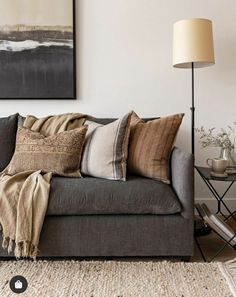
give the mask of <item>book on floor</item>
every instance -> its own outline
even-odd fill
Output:
[[[233,237],[236,235],[233,229],[216,214],[212,213],[206,205],[205,203],[201,204],[201,206],[198,202],[195,206],[198,211],[200,215],[208,226],[214,231],[220,235],[224,240],[228,242],[230,241],[230,243],[232,246],[236,246],[236,237]]]

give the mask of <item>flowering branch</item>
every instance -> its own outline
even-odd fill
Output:
[[[228,128],[221,128],[219,132],[215,134],[215,128],[211,128],[207,130],[203,127],[195,129],[198,134],[199,132],[200,136],[200,142],[203,148],[205,148],[209,146],[225,148],[230,150],[234,149],[235,145],[236,136],[235,135],[235,131],[233,127],[229,126],[226,127]],[[236,125],[236,123],[233,124]]]

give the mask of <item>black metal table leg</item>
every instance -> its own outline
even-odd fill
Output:
[[[233,215],[233,211],[232,213],[230,210],[226,204],[223,199],[230,189],[234,183],[236,181],[232,181],[228,187],[226,189],[222,196],[221,197],[215,189],[211,182],[207,179],[200,173],[199,173],[205,183],[215,198],[216,198],[218,206],[217,213],[220,213],[225,219],[226,221],[231,216],[236,223],[236,219]],[[229,214],[229,216],[224,215],[224,214],[221,209],[221,206],[223,205]]]
[[[197,238],[197,236],[195,236],[195,241],[198,249],[205,263],[206,261],[207,263],[207,261],[204,254],[202,249]]]
[[[217,202],[217,210],[216,214],[219,214],[224,217],[225,222],[226,221],[230,218],[232,218],[236,223],[236,216],[235,218],[236,210],[231,211],[230,209],[224,200],[225,197],[228,192],[236,181],[236,174],[225,177],[216,178],[211,175],[211,170],[210,168],[202,167],[195,166],[195,167],[197,171],[208,188],[216,200]],[[214,260],[227,246],[229,246],[235,250],[236,250],[236,246],[235,241],[232,240],[236,238],[236,234],[231,238],[227,241],[224,237],[213,228],[210,228],[223,240],[224,244],[215,254],[212,258],[208,261],[204,253],[196,236],[195,237],[195,241],[197,246],[204,261],[206,262],[210,262]],[[226,188],[226,189],[221,196],[215,188],[211,181],[220,181],[229,182],[229,184]],[[225,210],[223,213],[222,207],[224,207],[227,212],[227,214],[225,214]],[[204,220],[202,217],[200,212],[198,211],[200,216],[204,222]]]
[[[205,255],[197,238],[197,236],[195,236],[195,241],[198,249],[205,263],[206,262],[211,262],[220,254],[221,254],[224,249],[228,246],[229,246],[234,249],[236,249],[236,245],[232,245],[231,243],[232,241],[236,236],[236,234],[231,238],[227,241],[217,232],[214,229],[213,231],[223,240],[224,244],[214,255],[214,256],[209,259],[211,260],[207,260]]]

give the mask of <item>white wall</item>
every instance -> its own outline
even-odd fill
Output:
[[[215,46],[216,66],[196,70],[196,126],[215,127],[222,127],[236,121],[236,4],[235,0],[218,1],[214,0],[115,0],[77,0],[78,74],[78,101],[23,101],[0,101],[0,115],[6,115],[16,112],[27,114],[43,115],[70,112],[82,112],[100,116],[118,117],[130,110],[134,109],[140,116],[162,116],[184,111],[186,115],[178,137],[177,144],[186,150],[190,151],[190,113],[189,108],[191,100],[191,75],[190,70],[172,69],[172,26],[175,21],[186,18],[198,17],[211,19],[213,23]],[[197,144],[196,159],[196,164],[205,164],[206,157],[213,157],[218,155],[219,149],[202,150]],[[211,197],[202,182],[197,176],[196,185],[196,196],[202,198]],[[231,196],[235,197],[235,191],[231,191]]]

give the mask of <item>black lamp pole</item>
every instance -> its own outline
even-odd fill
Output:
[[[191,111],[191,148],[192,154],[195,158],[195,109],[194,84],[194,62],[191,63],[192,77],[192,105],[190,109]],[[195,218],[195,231],[199,236],[207,234],[211,233],[210,232],[210,228],[205,225],[202,219]]]
[[[194,62],[191,63],[192,73],[192,105],[190,109],[191,111],[191,147],[192,152],[193,156],[195,153],[195,110],[194,93]]]

